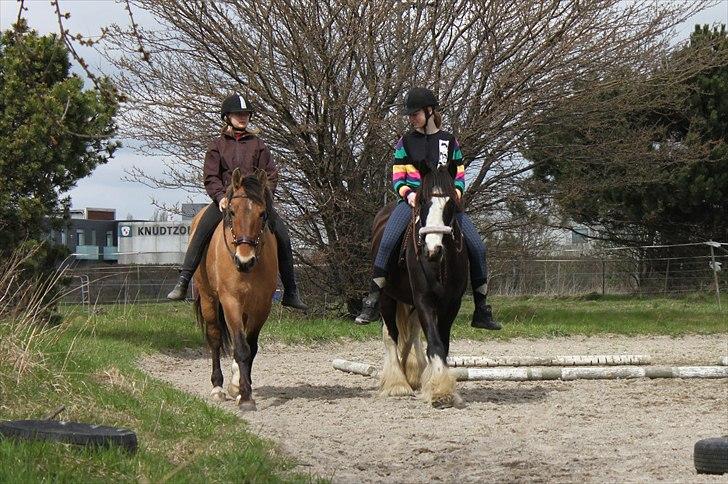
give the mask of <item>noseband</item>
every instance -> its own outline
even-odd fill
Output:
[[[452,226],[443,225],[433,226],[422,226],[417,229],[417,223],[421,222],[420,211],[421,206],[418,204],[416,208],[413,212],[412,221],[412,232],[414,239],[414,245],[417,257],[419,257],[419,253],[423,245],[426,235],[431,234],[440,234],[449,236],[455,239]],[[459,245],[456,249],[458,253],[462,250],[463,242],[463,236],[460,232]],[[450,196],[449,194],[431,194],[432,199],[436,197],[441,198]],[[455,220],[453,223],[457,223]]]

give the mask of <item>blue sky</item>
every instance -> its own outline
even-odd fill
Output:
[[[80,181],[70,193],[74,208],[95,207],[116,208],[118,218],[123,219],[129,214],[138,219],[147,219],[153,215],[155,208],[152,204],[152,199],[170,204],[188,200],[189,194],[180,190],[160,190],[124,180],[125,172],[133,166],[139,167],[150,175],[160,175],[163,169],[162,160],[139,155],[129,148],[122,148],[109,163],[96,169],[92,175]],[[99,35],[101,27],[113,23],[128,24],[128,17],[123,5],[112,0],[60,0],[62,9],[72,13],[72,17],[64,22],[73,35],[78,32],[88,36]],[[28,10],[24,15],[32,28],[42,33],[54,32],[58,30],[56,15],[48,0],[25,0]],[[687,38],[696,24],[728,23],[728,0],[722,0],[714,6],[693,17],[680,26],[677,32],[678,40]],[[18,5],[17,0],[0,0],[0,29],[7,30],[17,17]],[[82,54],[91,66],[102,72],[109,67],[94,50],[85,47]],[[150,21],[136,11],[135,19],[141,24]],[[207,201],[206,196],[198,194],[193,201]]]

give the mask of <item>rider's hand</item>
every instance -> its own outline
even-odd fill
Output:
[[[456,189],[455,191],[457,198],[458,202],[462,197],[462,192],[461,194],[460,190]]]
[[[407,194],[406,199],[407,203],[412,207],[416,206],[415,205],[416,192],[412,191]]]
[[[219,203],[219,208],[221,212],[225,210],[226,209],[228,204],[228,200],[227,197],[225,197],[221,199]]]

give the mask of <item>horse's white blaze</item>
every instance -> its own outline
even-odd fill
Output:
[[[440,227],[444,226],[444,220],[443,216],[445,207],[450,197],[432,197],[432,203],[428,212],[425,224],[426,227]],[[433,253],[438,247],[442,248],[443,234],[441,233],[434,233],[425,235],[425,243],[428,253]]]

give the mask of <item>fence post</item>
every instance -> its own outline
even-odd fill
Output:
[[[602,295],[605,295],[605,269],[606,263],[604,259],[601,259],[601,279],[602,291]]]
[[[716,243],[712,241],[706,242],[710,247],[711,259],[712,263],[712,267],[714,278],[717,302],[718,302],[719,310],[722,310],[721,302],[720,298],[719,281],[717,271],[718,267],[716,263],[714,249]]]
[[[667,258],[666,270],[664,286],[664,291],[667,295],[668,289],[669,268],[670,266],[670,258]]]

